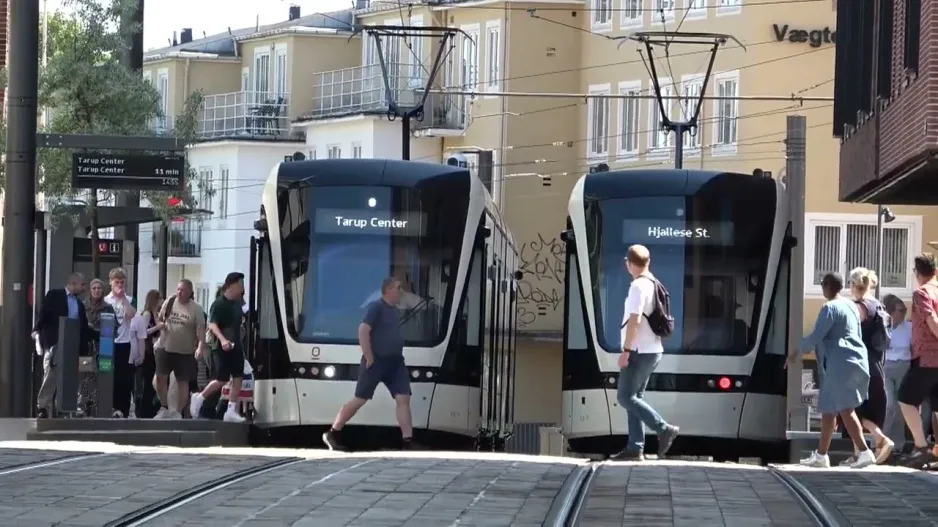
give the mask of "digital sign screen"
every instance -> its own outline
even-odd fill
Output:
[[[729,222],[690,222],[678,220],[630,219],[623,222],[623,244],[659,245],[684,245],[689,244],[719,246],[733,245],[733,224]]]
[[[369,209],[318,209],[315,216],[315,232],[322,234],[389,234],[399,236],[420,236],[424,231],[425,214],[417,212],[406,212],[392,213],[388,211]]]

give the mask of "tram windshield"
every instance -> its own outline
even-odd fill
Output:
[[[746,354],[754,345],[766,271],[773,232],[776,208],[776,191],[774,181],[736,175],[717,176],[693,194],[685,196],[649,196],[586,200],[587,233],[598,337],[603,348],[610,352],[621,351],[620,333],[623,321],[624,303],[632,280],[624,264],[627,248],[634,244],[644,244],[651,252],[651,271],[669,290],[675,326],[672,336],[664,340],[665,353],[706,354]]]
[[[281,191],[280,203],[282,247],[284,261],[288,326],[292,335],[301,342],[328,343],[357,343],[359,327],[367,305],[380,298],[382,279],[392,276],[400,280],[404,293],[398,306],[406,346],[433,346],[444,338],[467,213],[467,197],[460,201],[445,182],[431,182],[416,188],[357,186],[308,187]]]

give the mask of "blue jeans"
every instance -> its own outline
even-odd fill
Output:
[[[644,449],[645,426],[657,433],[663,433],[669,426],[661,417],[644,399],[644,393],[651,375],[662,358],[661,354],[645,354],[633,353],[629,361],[628,366],[620,371],[617,390],[617,399],[619,403],[628,412],[628,443],[627,450],[632,451],[639,451]]]

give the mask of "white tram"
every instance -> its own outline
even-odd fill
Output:
[[[513,429],[517,255],[512,237],[483,183],[465,168],[398,160],[348,159],[284,162],[273,169],[263,191],[261,215],[251,246],[252,260],[249,295],[249,354],[255,370],[256,425],[271,435],[279,431],[309,441],[319,437],[310,428],[330,426],[340,406],[353,396],[361,355],[357,334],[367,303],[380,297],[380,283],[390,275],[400,279],[405,291],[400,307],[405,344],[404,356],[412,378],[412,408],[416,442],[447,448],[499,448]],[[392,399],[382,388],[349,424],[343,438],[351,447],[399,436]]]
[[[665,342],[665,354],[643,395],[666,419],[682,428],[673,450],[675,454],[710,455],[722,459],[753,455],[769,459],[786,457],[786,375],[783,366],[788,348],[788,331],[790,252],[795,242],[791,232],[787,194],[783,185],[770,177],[694,170],[625,170],[584,175],[576,184],[570,197],[566,232],[567,262],[563,371],[563,431],[573,452],[608,453],[624,448],[627,437],[627,414],[616,401],[617,367],[624,303],[631,280],[623,264],[627,247],[639,243],[651,249],[651,271],[669,288],[675,331]],[[654,452],[654,436],[649,436],[649,449]]]

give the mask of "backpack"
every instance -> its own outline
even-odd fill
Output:
[[[649,277],[645,277],[654,284],[653,310],[650,314],[644,315],[648,322],[651,329],[655,335],[663,339],[670,337],[674,330],[674,319],[671,314],[670,303],[670,296],[666,287],[657,280]]]

